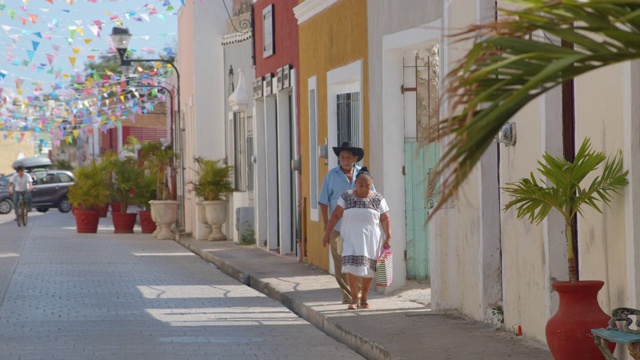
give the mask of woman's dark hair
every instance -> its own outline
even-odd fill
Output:
[[[369,171],[367,167],[362,167],[359,171],[356,176],[356,179],[362,175],[364,175],[368,176],[373,179],[373,178]]]

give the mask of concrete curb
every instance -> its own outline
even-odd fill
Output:
[[[212,263],[224,273],[244,284],[283,304],[287,308],[325,333],[334,339],[344,344],[361,355],[368,359],[376,359],[395,360],[399,358],[390,354],[388,350],[376,343],[360,335],[355,333],[335,322],[329,317],[325,316],[308,305],[281,292],[274,286],[270,282],[266,282],[256,275],[244,272],[244,271],[193,244],[186,238],[179,237],[175,241],[206,261]]]

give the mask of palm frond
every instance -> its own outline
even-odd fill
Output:
[[[491,144],[502,126],[523,107],[540,95],[564,82],[587,72],[612,64],[640,58],[640,1],[622,0],[594,0],[590,1],[574,0],[553,1],[541,0],[511,0],[522,7],[518,10],[501,10],[505,17],[497,22],[471,26],[454,37],[460,41],[473,40],[474,44],[462,61],[447,75],[444,95],[449,107],[448,112],[453,115],[439,122],[436,131],[431,132],[430,142],[446,139],[446,144],[432,178],[440,180],[441,198],[436,211],[453,195]],[[574,47],[563,47],[562,42],[572,43]],[[577,167],[575,176],[581,176],[582,171]]]

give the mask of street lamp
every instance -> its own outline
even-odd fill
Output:
[[[170,128],[171,133],[170,136],[171,141],[173,144],[174,129],[175,123],[174,119],[175,115],[174,110],[174,95],[172,91],[166,87],[162,85],[157,85],[137,84],[128,84],[127,87],[132,88],[158,88],[160,89],[169,95],[171,107],[170,106],[171,115],[170,117],[172,126]]]
[[[128,74],[132,66],[131,62],[162,62],[168,64],[175,70],[177,79],[176,93],[177,103],[177,124],[173,123],[176,128],[182,130],[180,123],[181,118],[180,75],[178,68],[170,61],[162,58],[156,59],[129,59],[126,55],[132,35],[127,27],[112,27],[111,38],[119,56],[121,68],[124,74]],[[185,215],[184,192],[184,168],[183,149],[175,150],[175,143],[172,138],[174,150],[179,154],[180,165],[179,169],[181,184],[183,188],[182,195],[178,200],[181,211],[180,212],[179,226],[184,230]],[[179,145],[182,147],[182,140]]]

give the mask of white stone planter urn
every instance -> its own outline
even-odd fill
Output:
[[[226,240],[226,235],[221,231],[222,225],[226,222],[227,216],[227,201],[221,200],[214,201],[204,201],[203,204],[205,208],[206,218],[208,223],[212,227],[212,231],[207,240],[213,241],[222,240]]]
[[[156,214],[155,216],[156,209],[155,202],[157,202],[157,200],[151,200],[149,201],[150,207],[150,214],[152,219],[156,225],[156,229],[151,235],[155,238],[160,231],[160,227],[156,219]]]
[[[196,202],[198,217],[198,221],[204,226],[204,230],[198,234],[197,239],[200,240],[208,240],[208,239],[212,232],[212,227],[208,222],[206,216],[206,212],[205,207],[202,200]]]
[[[160,240],[170,240],[175,239],[175,236],[171,230],[171,226],[175,223],[177,219],[178,201],[172,200],[156,200],[152,202],[152,218],[157,224],[159,230],[155,236]]]

